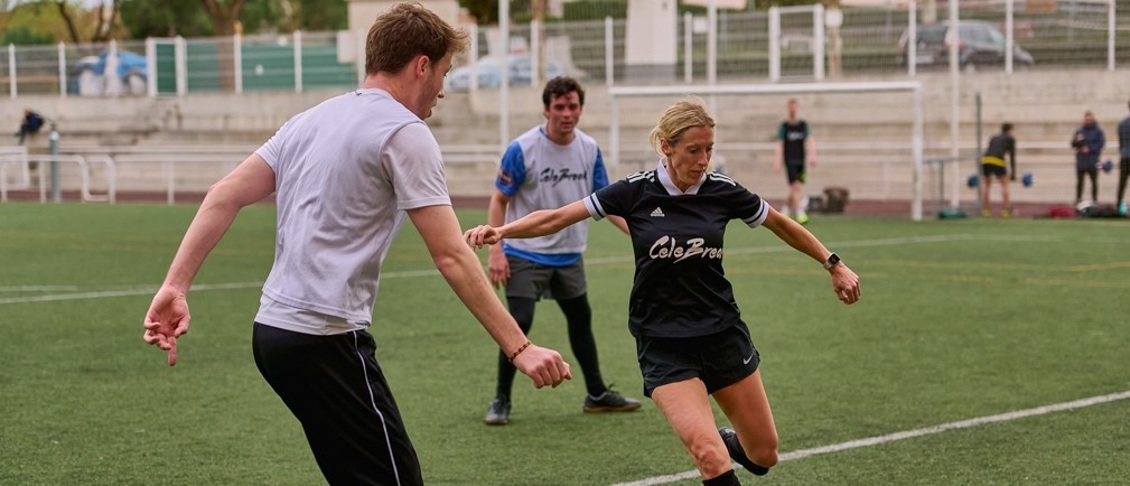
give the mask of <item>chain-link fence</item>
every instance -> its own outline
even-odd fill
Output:
[[[1130,64],[1130,4],[1118,9],[1114,0],[983,1],[961,7],[959,35],[949,33],[947,13],[919,11],[917,1],[889,1],[884,8],[845,7],[840,11],[825,11],[822,6],[773,8],[768,11],[717,11],[714,15],[686,12],[673,18],[670,25],[643,25],[643,35],[629,36],[640,25],[625,17],[588,20],[513,23],[509,27],[508,81],[527,84],[554,74],[572,74],[590,84],[650,84],[720,80],[745,82],[862,77],[881,74],[912,77],[922,70],[948,69],[950,40],[956,37],[960,65],[965,71],[1080,68],[1112,69]],[[196,92],[235,92],[265,90],[301,90],[354,86],[363,76],[364,30],[218,38],[164,39],[97,44],[45,46],[7,46],[0,58],[0,95],[84,95],[127,94],[155,96]],[[456,61],[464,79],[448,89],[495,89],[501,84],[500,53],[504,50],[499,26],[468,26],[476,38],[470,53]],[[664,42],[674,51],[659,57],[639,57],[638,43]]]

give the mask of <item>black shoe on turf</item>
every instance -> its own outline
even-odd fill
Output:
[[[507,398],[497,397],[491,403],[484,420],[487,425],[508,425],[510,409],[510,403]]]
[[[596,397],[590,395],[586,395],[583,408],[585,413],[594,413],[618,411],[631,411],[639,409],[641,405],[640,401],[630,398],[624,397],[610,388],[600,395]]]
[[[768,473],[768,468],[753,463],[746,455],[734,430],[728,427],[719,428],[719,432],[726,446],[728,454],[732,459],[754,475],[762,476]]]

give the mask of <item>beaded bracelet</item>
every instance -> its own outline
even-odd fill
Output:
[[[511,362],[521,353],[529,347],[533,343],[528,340],[514,352],[510,355],[509,359]]]

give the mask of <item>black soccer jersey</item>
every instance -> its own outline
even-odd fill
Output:
[[[760,225],[769,214],[769,206],[759,197],[725,175],[710,172],[684,193],[674,186],[662,161],[658,169],[638,172],[606,187],[585,198],[586,207],[595,219],[616,215],[625,218],[630,230],[636,263],[635,274],[629,309],[629,329],[634,336],[657,337],[685,337],[709,335],[725,330],[740,323],[740,313],[722,265],[724,234],[729,220],[740,219],[752,228]]]
[[[784,120],[779,126],[777,137],[779,141],[783,142],[783,156],[785,164],[796,165],[801,165],[805,163],[806,159],[806,152],[805,141],[809,134],[807,123],[803,120],[797,120],[794,124]]]

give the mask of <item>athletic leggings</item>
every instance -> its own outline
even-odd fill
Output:
[[[591,312],[586,293],[578,297],[567,300],[556,300],[566,318],[570,345],[584,376],[587,391],[590,395],[597,396],[605,392],[606,388],[601,375],[596,345],[591,324]],[[528,335],[532,325],[536,300],[527,298],[507,297],[509,310],[523,332]],[[496,396],[510,397],[514,378],[517,370],[501,350],[498,357],[498,376]]]
[[[1127,183],[1130,178],[1130,157],[1122,157],[1120,161],[1119,184],[1118,186],[1117,203],[1120,204],[1124,202],[1125,191],[1127,187]]]

